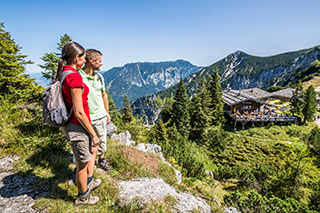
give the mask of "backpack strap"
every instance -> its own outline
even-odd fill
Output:
[[[102,86],[103,85],[103,81],[100,73],[97,73],[98,77],[101,82]]]
[[[72,74],[70,73],[74,73],[74,71],[68,70],[66,71],[61,73],[60,75],[60,79],[59,80],[62,86],[62,84],[67,75]]]
[[[68,75],[72,73],[73,73],[75,72],[71,70],[67,70],[67,71],[60,73],[59,79],[61,87],[61,92],[62,90],[62,84],[66,77]],[[73,112],[73,106],[70,110],[69,114],[71,115]],[[84,89],[85,88],[82,88],[82,93]]]
[[[103,79],[100,73],[97,72],[98,77],[101,82],[101,86],[105,85],[104,84]],[[103,88],[103,92],[105,89],[106,88]]]

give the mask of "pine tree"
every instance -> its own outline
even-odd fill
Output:
[[[307,89],[305,97],[305,102],[303,110],[304,119],[304,123],[307,121],[312,121],[315,114],[317,110],[316,94],[313,86],[311,84]]]
[[[169,122],[170,123],[172,116],[172,106],[174,102],[174,96],[171,92],[171,96],[168,98],[165,97],[164,102],[165,102],[163,107],[160,113],[159,118],[165,123]]]
[[[107,89],[106,91],[107,95],[108,95],[109,109],[109,113],[113,123],[117,126],[121,125],[121,115],[119,111],[117,110],[115,105],[113,101],[112,95],[108,93]]]
[[[16,101],[21,100],[29,102],[30,101],[39,101],[43,90],[42,87],[35,84],[33,84],[33,80],[26,74],[24,74],[25,69],[25,65],[34,63],[30,61],[24,59],[28,56],[20,54],[20,48],[11,37],[10,33],[4,30],[4,23],[0,23],[0,86],[0,96],[10,96],[10,101]]]
[[[199,88],[197,94],[198,94],[201,101],[202,108],[205,114],[209,116],[210,112],[209,111],[210,100],[211,102],[210,94],[207,87],[207,83],[208,83],[206,79],[204,78],[202,78],[200,82]]]
[[[170,153],[171,149],[169,142],[166,128],[161,119],[154,127],[154,138],[156,142],[160,147],[161,145],[162,151],[166,154],[167,158],[169,153]]]
[[[126,95],[124,99],[124,106],[122,116],[122,120],[125,124],[128,123],[132,122],[134,119],[134,117],[132,113],[130,102],[128,96]]]
[[[57,48],[58,52],[55,52],[45,53],[44,56],[40,57],[41,60],[45,62],[44,63],[43,65],[38,65],[45,70],[41,72],[43,77],[46,79],[53,81],[55,77],[58,66],[59,59],[61,56],[61,51],[63,47],[67,42],[72,41],[71,37],[69,35],[65,34],[64,35],[60,37],[60,41],[61,42],[57,43]]]
[[[294,85],[294,90],[293,95],[290,101],[291,103],[291,110],[290,110],[293,115],[298,117],[302,117],[303,114],[302,113],[304,106],[305,103],[304,98],[305,95],[303,89],[301,81],[299,80],[295,86]]]
[[[181,79],[178,86],[175,97],[174,98],[174,102],[172,106],[172,121],[176,126],[178,131],[183,137],[188,138],[190,129],[190,125],[189,106],[189,102],[183,80]]]
[[[60,42],[56,44],[58,45],[57,49],[59,52],[58,51],[57,56],[61,57],[59,56],[61,56],[61,52],[64,45],[68,42],[72,41],[72,39],[69,35],[65,34],[64,35],[60,37]]]
[[[307,139],[308,145],[312,145],[310,147],[316,152],[320,155],[320,128],[316,126],[310,133],[309,137]]]
[[[209,120],[209,116],[208,107],[210,99],[208,91],[206,87],[206,83],[205,79],[202,79],[199,86],[197,91],[197,95],[192,98],[192,103],[190,107],[190,112],[191,122],[190,120],[191,129],[190,138],[193,140],[197,140],[198,143],[201,144],[205,141],[207,129],[210,125]]]
[[[218,72],[217,68],[213,73],[212,78],[209,78],[208,84],[208,88],[210,95],[211,100],[210,101],[209,109],[211,112],[211,124],[214,125],[221,125],[225,122],[224,113],[224,112],[223,91],[220,82],[220,78]]]

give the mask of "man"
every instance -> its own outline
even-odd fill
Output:
[[[97,166],[102,169],[106,171],[112,169],[112,168],[105,159],[104,154],[106,150],[106,142],[107,134],[106,125],[111,122],[111,118],[109,112],[109,108],[108,97],[105,91],[104,79],[102,75],[96,72],[102,65],[102,54],[100,51],[93,49],[87,49],[86,52],[86,61],[85,65],[83,69],[78,69],[78,71],[82,77],[84,82],[89,88],[88,100],[89,110],[92,125],[94,129],[100,140],[100,145],[98,151],[99,160],[98,161]]]

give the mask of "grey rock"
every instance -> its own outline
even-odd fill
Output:
[[[106,125],[107,132],[107,136],[111,137],[115,132],[116,134],[117,128],[111,121],[110,123]]]
[[[125,131],[125,132],[118,134],[120,135],[115,134],[115,133],[111,135],[111,139],[116,140],[117,140],[121,143],[120,144],[128,146],[134,146],[135,144],[135,142],[130,140],[131,139],[131,135],[129,131]]]
[[[144,152],[148,152],[161,153],[161,147],[159,145],[155,144],[151,144],[147,143],[148,144],[141,143],[139,144],[138,144],[136,148]]]
[[[12,163],[20,158],[19,156],[6,156],[0,160],[0,212],[8,213],[25,212],[38,212],[34,209],[32,207],[36,201],[36,199],[40,197],[44,197],[50,190],[48,186],[41,187],[41,190],[31,188],[31,184],[37,182],[37,177],[32,175],[26,176],[22,176],[15,174],[10,171],[13,167]]]
[[[213,179],[214,177],[213,172],[209,170],[207,170],[206,169],[205,174],[210,175]]]
[[[179,184],[181,184],[182,180],[182,173],[178,170],[173,167],[172,168],[174,169],[176,176],[178,185]]]
[[[13,156],[7,156],[1,159],[0,160],[0,172],[3,171],[11,171],[14,167],[12,163],[20,158],[18,157],[20,156],[15,155]]]
[[[225,208],[225,213],[242,213],[238,211],[236,211],[238,210],[234,207],[228,207],[230,208]]]
[[[120,181],[118,182],[120,190],[119,195],[120,201],[120,205],[128,204],[134,200],[137,200],[137,205],[141,206],[151,201],[155,201],[163,199],[170,195],[170,196],[174,197],[177,201],[176,205],[172,209],[173,212],[186,212],[194,210],[198,210],[201,212],[211,212],[210,206],[205,202],[199,198],[187,193],[177,193],[174,187],[171,186],[166,183],[160,178],[151,178],[153,179],[145,178],[139,178],[139,179],[128,181]]]

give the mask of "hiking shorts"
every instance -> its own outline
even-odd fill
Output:
[[[65,135],[69,138],[73,153],[75,158],[77,162],[84,163],[86,163],[90,161],[91,157],[91,138],[88,132],[80,125],[74,124],[70,122],[69,122],[64,126],[63,125],[62,130]]]
[[[106,152],[107,134],[106,124],[108,116],[104,117],[104,118],[92,121],[92,125],[96,133],[99,138],[100,142],[100,144],[97,155],[99,156],[105,153]]]

